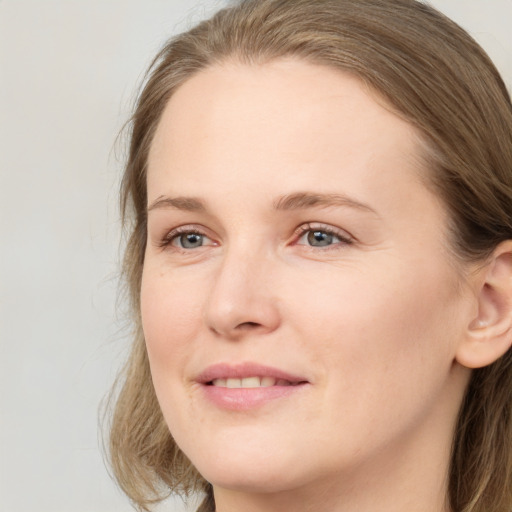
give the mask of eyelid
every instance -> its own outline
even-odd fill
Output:
[[[321,231],[339,238],[342,244],[351,244],[355,242],[355,238],[346,231],[328,224],[313,222],[308,222],[301,225],[294,231],[294,244],[298,246],[298,242],[303,235],[309,231]],[[330,246],[331,247],[336,247],[340,243]],[[323,250],[330,248],[327,245]],[[318,249],[319,248],[311,247],[314,249]]]
[[[162,248],[171,247],[175,250],[189,252],[192,250],[183,248],[182,248],[172,243],[178,237],[183,234],[195,234],[200,235],[206,239],[211,241],[213,243],[209,243],[202,245],[208,247],[218,245],[218,243],[208,234],[208,230],[196,224],[192,224],[188,225],[184,225],[174,228],[169,231],[162,237],[158,241],[158,246]]]

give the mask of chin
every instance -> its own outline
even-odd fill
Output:
[[[254,446],[252,450],[247,445],[243,446],[233,442],[230,448],[212,449],[212,445],[196,457],[192,453],[190,459],[202,476],[214,486],[235,491],[261,493],[285,491],[300,484],[301,477],[299,473],[301,469],[297,455],[293,460],[281,450],[269,450],[268,442],[265,448]],[[293,450],[296,456],[299,450]]]
[[[220,467],[209,467],[202,471],[198,468],[203,477],[215,487],[226,489],[233,491],[248,493],[274,493],[286,491],[298,486],[294,479],[290,477],[288,471],[282,470],[276,471],[264,466],[259,468],[251,467],[251,463],[245,463],[242,468],[225,467],[221,463]]]

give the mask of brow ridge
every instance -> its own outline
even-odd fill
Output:
[[[147,211],[149,212],[156,209],[167,208],[171,208],[180,210],[191,211],[205,211],[206,209],[204,203],[200,199],[192,197],[178,197],[160,196],[148,206]]]
[[[285,195],[273,203],[276,210],[291,210],[304,209],[312,207],[323,207],[340,206],[349,207],[370,212],[376,214],[376,211],[368,205],[343,194],[330,194],[303,192],[292,193],[294,194]]]
[[[305,209],[315,207],[348,207],[377,214],[375,210],[368,205],[346,195],[342,194],[329,194],[305,192],[297,192],[280,197],[273,204],[273,209],[280,211],[285,211]],[[200,199],[193,197],[178,197],[160,196],[148,206],[147,211],[149,212],[153,210],[164,208],[169,208],[187,211],[200,212],[206,211],[205,203]]]

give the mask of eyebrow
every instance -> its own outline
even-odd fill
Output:
[[[313,207],[329,207],[333,206],[338,207],[348,207],[372,213],[378,215],[376,211],[368,205],[343,194],[326,194],[303,192],[299,192],[284,196],[274,203],[275,210],[294,210],[305,209]]]
[[[166,208],[170,208],[187,211],[197,212],[206,210],[204,203],[199,199],[191,197],[176,197],[160,196],[147,207],[147,212],[157,209]]]
[[[368,205],[343,194],[327,194],[304,192],[299,192],[286,195],[273,202],[273,208],[278,211],[288,211],[304,209],[315,207],[348,207],[378,215],[376,211]],[[178,197],[160,196],[148,206],[147,211],[149,212],[156,209],[169,208],[186,211],[197,212],[205,212],[207,209],[203,201],[197,198],[191,197]]]

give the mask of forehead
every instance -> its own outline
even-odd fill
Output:
[[[419,135],[413,127],[393,113],[385,101],[367,87],[357,78],[341,71],[292,59],[287,59],[256,65],[249,65],[230,62],[203,70],[188,80],[173,94],[164,111],[155,135],[149,156],[148,177],[148,192],[150,199],[162,185],[162,180],[171,180],[175,186],[187,188],[193,180],[196,187],[213,179],[217,185],[224,182],[226,189],[243,179],[249,188],[292,178],[298,189],[310,186],[311,179],[318,179],[320,187],[340,180],[355,193],[369,184],[386,168],[387,180],[418,180]]]

